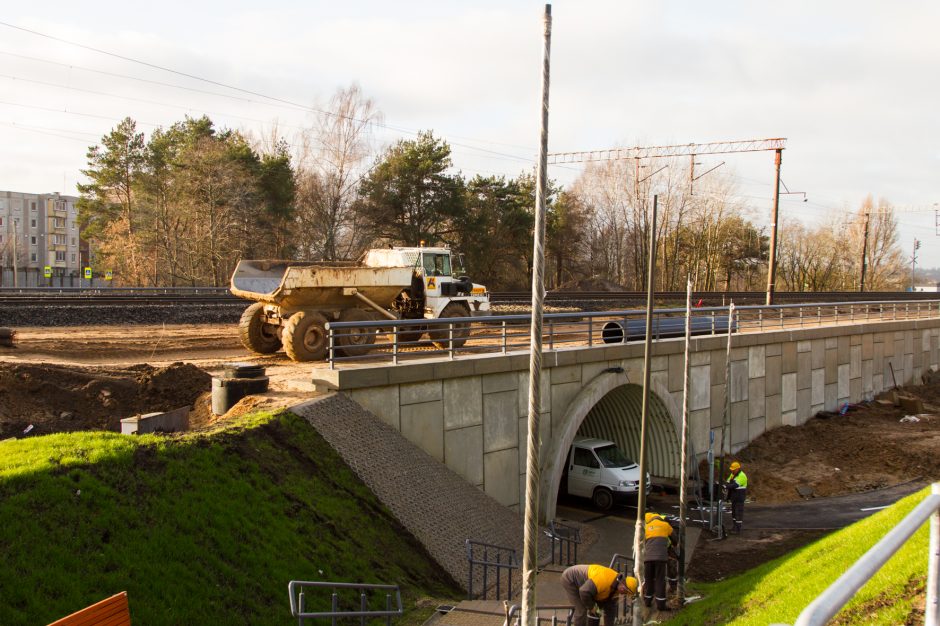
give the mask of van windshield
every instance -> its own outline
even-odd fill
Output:
[[[618,468],[636,465],[629,459],[613,444],[610,445],[596,448],[595,452],[602,465],[607,468]]]

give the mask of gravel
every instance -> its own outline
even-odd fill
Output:
[[[247,302],[218,304],[195,304],[179,303],[160,305],[138,305],[116,306],[86,305],[58,305],[54,307],[11,305],[0,306],[0,326],[21,327],[40,327],[77,326],[107,324],[153,324],[236,323],[247,306]]]

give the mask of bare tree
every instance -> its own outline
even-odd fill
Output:
[[[381,122],[381,115],[372,99],[366,98],[357,83],[336,91],[324,113],[318,116],[316,124],[301,133],[301,151],[297,171],[297,219],[301,229],[305,256],[330,260],[347,258],[356,254],[363,245],[365,236],[352,208],[358,196],[359,183],[366,170],[365,165],[372,153],[372,131],[374,124]]]

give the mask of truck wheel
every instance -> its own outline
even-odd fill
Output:
[[[593,494],[593,503],[598,508],[605,511],[610,509],[613,504],[613,497],[610,491],[605,488],[597,488]]]
[[[447,327],[440,327],[436,330],[429,332],[429,336],[437,348],[442,349],[452,348],[456,349],[461,347],[465,344],[470,333],[469,322],[453,323],[452,337],[451,341],[451,330]],[[470,317],[470,313],[469,309],[465,304],[452,302],[445,307],[438,319]]]
[[[325,328],[326,318],[318,312],[302,311],[296,313],[290,317],[284,328],[282,339],[285,351],[290,358],[295,361],[305,361],[322,360],[326,355],[328,348],[328,336]]]
[[[408,344],[415,344],[421,341],[427,326],[419,326],[399,327],[398,341],[399,345],[407,343]]]
[[[242,343],[247,349],[260,354],[271,354],[277,352],[281,346],[278,326],[264,322],[264,305],[260,302],[255,302],[246,309],[242,315],[239,324],[239,337]]]
[[[367,329],[343,329],[346,334],[336,336],[335,344],[339,349],[339,355],[348,357],[361,355],[367,353],[376,340],[377,328]],[[346,309],[339,314],[339,322],[352,322],[371,321],[375,318],[367,312],[360,309]]]

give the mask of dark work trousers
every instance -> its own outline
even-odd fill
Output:
[[[666,585],[667,561],[644,561],[644,600],[647,607],[651,607],[654,597],[659,610],[666,610]]]
[[[733,523],[733,529],[737,531],[741,530],[743,523],[743,518],[744,506],[747,492],[746,488],[737,488],[739,489],[732,490],[730,494],[732,519]]]

